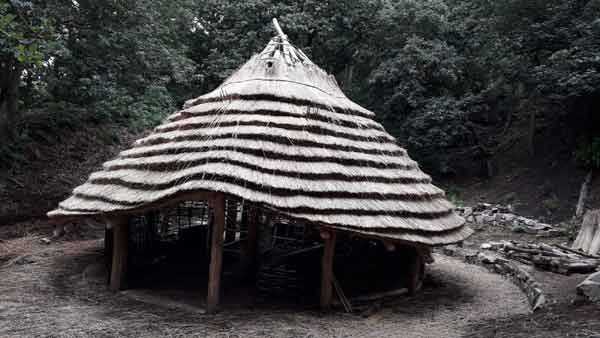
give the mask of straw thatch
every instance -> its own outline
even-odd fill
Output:
[[[318,67],[283,37],[275,37],[263,51],[253,57],[218,88],[207,94],[186,102],[184,109],[171,115],[148,136],[137,141],[131,149],[121,152],[117,159],[105,163],[103,170],[92,174],[87,182],[75,189],[72,196],[60,204],[49,216],[85,216],[127,212],[158,202],[163,202],[193,191],[212,191],[255,202],[284,215],[318,224],[368,235],[431,245],[445,244],[464,240],[472,231],[464,226],[464,220],[453,212],[453,206],[445,199],[443,191],[431,184],[431,180],[373,117],[373,113],[348,99],[342,92],[333,77]]]

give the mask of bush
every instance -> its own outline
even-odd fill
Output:
[[[579,148],[576,153],[576,158],[579,163],[584,167],[590,169],[600,169],[600,137],[595,137],[589,142],[583,143]]]

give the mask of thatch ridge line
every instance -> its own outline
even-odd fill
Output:
[[[196,153],[210,151],[227,150],[240,152],[272,159],[279,159],[309,163],[322,162],[330,162],[342,165],[360,165],[383,169],[405,169],[407,165],[416,166],[415,162],[407,157],[401,156],[392,156],[357,153],[311,147],[296,147],[253,140],[243,140],[226,139],[222,140],[188,141],[176,142],[157,145],[131,148],[118,154],[122,158],[139,158],[152,156]]]
[[[244,126],[274,127],[289,130],[304,131],[321,136],[325,135],[329,136],[342,137],[356,141],[373,141],[385,143],[396,143],[396,139],[384,132],[378,130],[362,128],[350,128],[337,125],[333,123],[329,123],[318,121],[316,123],[308,119],[296,117],[287,117],[283,118],[266,115],[243,113],[238,114],[224,115],[216,114],[190,118],[184,123],[171,123],[155,128],[155,133],[161,133],[194,129],[199,130],[217,125],[221,127]]]
[[[304,196],[323,197],[329,193],[331,197],[358,198],[408,200],[413,201],[420,200],[424,201],[444,197],[442,190],[428,183],[399,183],[393,184],[368,181],[313,180],[308,180],[296,177],[281,176],[266,172],[262,172],[220,163],[207,163],[200,166],[187,168],[180,171],[166,172],[152,172],[135,169],[123,169],[112,171],[100,171],[91,175],[88,182],[96,184],[116,184],[139,190],[153,191],[166,189],[177,185],[182,182],[203,180],[224,182],[241,185],[254,191],[266,191],[274,195],[283,196]]]
[[[291,117],[303,117],[318,121],[327,122],[331,122],[351,128],[356,127],[364,128],[365,126],[385,132],[385,130],[381,124],[371,118],[357,116],[339,113],[334,110],[327,110],[310,106],[300,106],[290,103],[257,100],[255,101],[233,100],[234,101],[214,102],[205,103],[175,112],[165,119],[171,122],[182,121],[190,117],[217,114],[257,113],[261,113],[272,116]]]
[[[171,172],[212,162],[218,162],[222,164],[228,164],[256,171],[269,173],[279,176],[286,176],[310,180],[316,180],[365,181],[379,183],[403,183],[407,184],[418,183],[431,183],[431,178],[427,175],[418,170],[417,166],[409,166],[405,169],[398,169],[388,170],[354,166],[343,171],[324,170],[332,164],[311,164],[315,168],[311,168],[312,171],[304,170],[291,166],[292,162],[284,161],[278,167],[275,160],[271,166],[269,159],[252,156],[249,160],[247,154],[235,153],[237,158],[244,158],[244,160],[235,159],[230,156],[218,155],[216,151],[212,151],[208,154],[200,153],[193,153],[193,155],[200,155],[196,158],[146,162],[145,158],[123,159],[107,162],[104,166],[105,170],[135,169],[156,172]],[[295,168],[293,169],[283,169],[281,168]]]
[[[334,208],[325,208],[317,209],[305,206],[291,207],[278,207],[274,208],[285,213],[296,214],[309,214],[316,217],[320,215],[325,216],[330,216],[339,217],[340,215],[349,217],[364,216],[379,216],[385,213],[385,217],[406,218],[412,218],[422,220],[436,220],[453,214],[453,210],[449,209],[424,213],[405,210],[370,210]],[[123,209],[140,207],[148,202],[132,202],[116,200],[103,196],[81,193],[77,193],[73,196],[82,200],[95,201],[99,201],[118,206],[123,207]],[[389,227],[379,227],[381,228],[368,227],[371,229],[389,229]],[[69,210],[69,207],[61,205],[61,208]]]
[[[285,103],[289,103],[298,106],[309,106],[325,110],[333,110],[340,114],[355,115],[369,119],[372,119],[375,114],[369,111],[369,115],[361,111],[352,108],[325,104],[316,102],[306,99],[295,98],[275,95],[267,93],[243,94],[230,94],[215,96],[209,96],[213,92],[189,101],[182,107],[186,110],[190,108],[201,104],[215,102],[223,102],[236,100],[253,101],[269,101]],[[366,112],[368,109],[363,108]]]
[[[300,147],[315,147],[357,153],[374,154],[396,156],[404,156],[406,151],[398,146],[394,143],[386,143],[355,141],[332,136],[310,134],[297,131],[285,131],[287,130],[271,127],[247,127],[243,128],[233,127],[224,127],[222,128],[206,128],[201,134],[198,130],[178,131],[161,134],[153,134],[135,142],[134,147],[162,144],[185,141],[220,140],[226,139],[245,140],[259,140],[282,144],[282,145]]]

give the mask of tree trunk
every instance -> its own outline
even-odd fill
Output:
[[[530,117],[529,126],[528,145],[528,149],[530,156],[534,156],[535,154],[534,139],[536,127],[536,109],[535,107],[531,110]]]
[[[585,211],[585,206],[592,181],[593,177],[593,170],[590,170],[581,186],[578,202],[576,208],[576,210],[575,217],[578,218],[582,217]]]
[[[10,59],[8,60],[4,60],[0,65],[0,127],[9,126],[14,121],[17,116],[18,108],[18,98],[19,86],[23,69],[23,66],[14,59]]]
[[[572,246],[572,249],[580,250],[586,253],[594,255],[597,254],[600,249],[600,210],[592,210],[585,213],[581,228]]]

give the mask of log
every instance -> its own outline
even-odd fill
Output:
[[[129,230],[127,217],[117,217],[106,220],[109,224],[109,228],[112,228],[113,236],[113,241],[112,260],[110,278],[110,289],[113,291],[117,291],[121,290],[125,287],[127,267],[128,245],[128,238]]]
[[[324,240],[324,250],[322,258],[321,287],[320,306],[323,311],[327,311],[331,308],[332,296],[333,272],[333,262],[334,256],[336,235],[335,231],[327,231],[321,232],[321,236]]]
[[[584,257],[596,259],[600,259],[600,256],[596,255],[587,254],[587,253],[577,250],[572,249],[566,246],[559,244],[553,244],[557,247],[561,249],[566,251],[571,252]]]
[[[222,267],[223,246],[225,221],[225,198],[223,194],[217,194],[212,202],[212,204],[214,211],[214,219],[212,232],[211,251],[211,259],[210,263],[207,300],[207,313],[214,313],[217,309],[219,303],[220,293],[220,283]]]
[[[366,295],[359,296],[349,299],[349,302],[354,303],[358,303],[374,301],[382,300],[382,299],[404,295],[410,292],[406,287],[398,289],[370,294]]]

